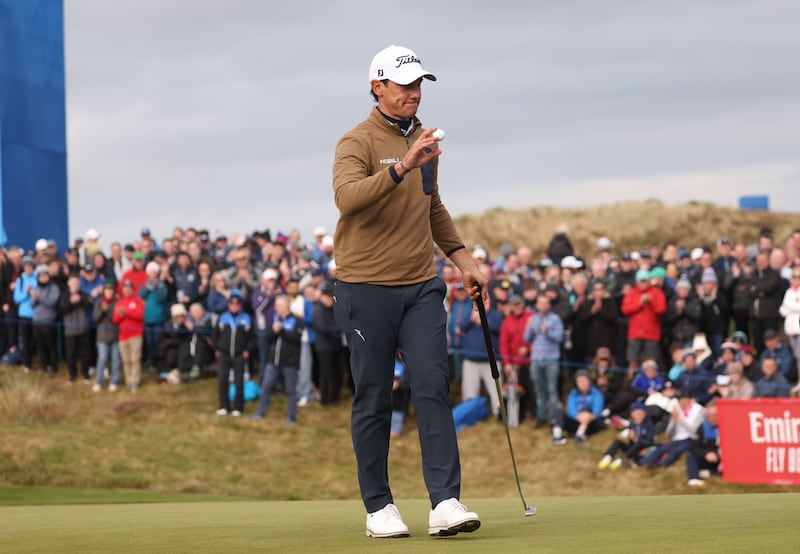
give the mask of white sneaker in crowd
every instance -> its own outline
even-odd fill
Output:
[[[216,411],[216,415],[221,416],[226,416],[228,413],[227,409],[221,408]]]
[[[242,412],[238,410],[233,410],[231,413],[232,416],[235,417],[240,417],[242,414]]]
[[[702,469],[697,472],[701,480],[702,479],[708,479],[712,476],[710,470],[706,469]]]
[[[693,487],[700,486],[704,486],[704,481],[700,479],[691,479],[688,481],[688,485]]]
[[[382,509],[368,514],[366,518],[366,536],[377,538],[400,538],[409,536],[409,529],[403,521],[401,516],[395,504],[389,503]]]
[[[305,396],[303,396],[298,400],[297,405],[299,407],[304,407],[308,406],[309,402],[309,398]]]
[[[118,386],[114,384],[110,384],[108,388],[109,392],[116,392],[118,388]]]
[[[92,386],[92,392],[97,393],[101,391],[101,385],[100,385],[96,383]]]
[[[429,513],[429,534],[433,536],[451,536],[461,532],[472,532],[478,529],[481,523],[479,517],[476,513],[467,511],[466,507],[455,498],[440,501],[435,508]]]

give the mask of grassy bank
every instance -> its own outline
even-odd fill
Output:
[[[29,486],[35,502],[42,502],[49,489],[117,490],[155,494],[278,500],[355,499],[359,497],[350,437],[348,402],[329,409],[314,404],[300,411],[297,425],[285,424],[285,399],[278,397],[264,421],[215,416],[215,383],[207,379],[191,385],[172,385],[147,382],[136,396],[126,392],[94,394],[86,385],[65,385],[66,377],[50,380],[40,373],[25,375],[19,369],[4,367],[0,369],[0,485],[16,491],[16,504]],[[511,430],[523,488],[529,497],[693,494],[782,491],[786,488],[729,484],[714,479],[702,490],[687,489],[683,463],[655,472],[624,469],[614,472],[597,470],[596,463],[614,436],[610,430],[591,439],[589,448],[552,447],[547,431],[535,431],[527,424]],[[464,498],[512,498],[517,495],[501,422],[488,420],[459,433]],[[421,474],[419,444],[413,417],[406,425],[405,433],[391,443],[390,470],[393,490],[398,498],[424,498],[426,494]],[[255,407],[248,403],[246,417]]]

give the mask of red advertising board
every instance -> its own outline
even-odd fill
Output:
[[[780,484],[800,484],[800,399],[738,399],[718,401],[720,445],[723,463],[723,478],[727,481],[736,482]]]

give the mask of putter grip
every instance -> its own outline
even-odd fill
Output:
[[[499,372],[496,358],[493,346],[487,317],[482,297],[478,297],[480,298],[475,302],[478,309],[487,352],[493,379],[499,379]],[[480,284],[478,285],[479,293],[481,290]]]

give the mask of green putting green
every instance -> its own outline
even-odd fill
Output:
[[[396,500],[413,536],[407,539],[369,539],[364,536],[364,511],[359,501],[235,502],[22,506],[0,507],[0,550],[11,552],[213,552],[227,551],[318,552],[424,552],[539,552],[796,552],[795,528],[800,493],[777,494],[711,495],[640,497],[542,498],[528,500],[539,508],[536,517],[524,517],[520,499],[465,499],[469,508],[480,513],[483,525],[477,532],[448,538],[427,537],[428,502],[421,500]]]

